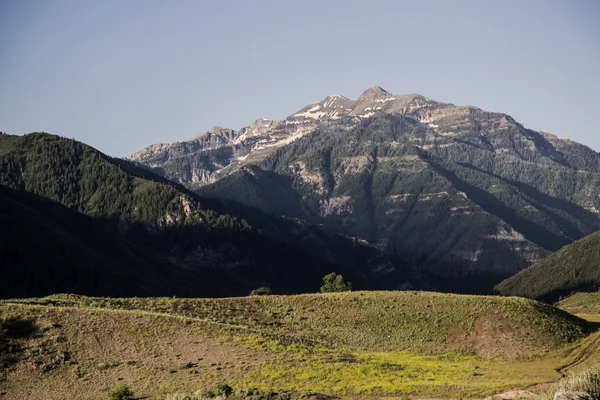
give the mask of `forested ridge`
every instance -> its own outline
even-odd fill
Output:
[[[152,259],[130,265],[117,253],[114,264],[117,269],[125,265],[141,274],[153,264],[173,271],[173,277],[182,271],[194,277],[191,283],[203,279],[217,281],[207,292],[204,285],[197,285],[197,291],[188,291],[190,284],[172,289],[173,295],[241,295],[259,286],[271,286],[275,291],[285,293],[318,290],[322,276],[332,271],[343,272],[364,288],[389,288],[407,284],[406,264],[382,253],[368,244],[340,236],[324,233],[315,226],[296,220],[277,218],[248,207],[232,202],[202,198],[182,187],[124,160],[113,159],[82,143],[43,133],[21,136],[0,135],[0,184],[8,189],[3,194],[28,192],[60,204],[52,213],[78,213],[86,217],[68,228],[68,235],[75,235],[90,221],[114,237],[105,240],[124,240],[130,245],[140,249]],[[26,279],[21,279],[22,287],[13,284],[13,293],[44,294],[54,290],[49,283],[39,279],[31,280],[40,287],[28,288]],[[140,291],[141,282],[132,282],[131,290],[119,291],[119,295],[143,293],[164,294],[165,290],[154,290],[151,285]],[[3,263],[3,272],[12,278],[14,266],[24,259],[14,258]],[[35,249],[35,242],[28,243],[24,232],[21,247]],[[83,288],[80,293],[101,294],[102,290]],[[21,228],[26,231],[35,226],[24,219]],[[51,268],[63,268],[57,262]],[[102,268],[97,268],[95,273],[102,274]],[[94,283],[98,278],[89,276]]]
[[[502,295],[519,296],[549,301],[557,301],[560,297],[565,296],[577,291],[597,291],[600,287],[600,232],[596,232],[564,247],[526,269],[500,283],[495,289]]]

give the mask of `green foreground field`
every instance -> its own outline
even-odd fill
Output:
[[[115,299],[60,295],[37,299],[0,301],[0,318],[3,324],[3,357],[4,377],[0,376],[1,399],[41,398],[48,399],[105,399],[111,387],[123,383],[130,385],[140,397],[158,400],[173,392],[192,392],[225,382],[234,387],[316,392],[349,397],[413,396],[445,398],[479,398],[510,389],[519,389],[554,381],[568,371],[582,369],[598,359],[600,341],[595,325],[552,306],[521,298],[453,295],[421,292],[349,292],[345,293],[289,296],[255,296],[242,298],[212,299],[139,298]]]

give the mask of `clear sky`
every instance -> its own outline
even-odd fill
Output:
[[[0,0],[0,131],[19,134],[43,130],[80,140],[114,156],[126,156],[150,144],[188,139],[216,125],[239,129],[260,117],[280,119],[332,93],[354,98],[367,88],[376,84],[395,94],[418,93],[433,99],[508,113],[529,128],[548,131],[600,150],[600,1],[596,0],[350,1],[260,1],[51,0]]]

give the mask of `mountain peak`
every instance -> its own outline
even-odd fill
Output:
[[[359,98],[372,97],[383,96],[387,96],[391,94],[379,86],[372,86],[363,92]]]

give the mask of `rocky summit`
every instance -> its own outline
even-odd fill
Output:
[[[156,170],[165,176],[180,183],[195,187],[214,182],[242,166],[260,161],[280,147],[289,144],[313,131],[322,124],[334,124],[342,128],[348,129],[364,119],[379,113],[395,113],[410,112],[417,109],[428,102],[433,103],[430,99],[417,95],[394,96],[377,86],[368,89],[355,101],[339,95],[330,96],[319,102],[313,103],[282,120],[258,119],[248,126],[236,131],[228,128],[216,127],[187,141],[170,144],[158,144],[152,145],[132,155],[130,159]]]

